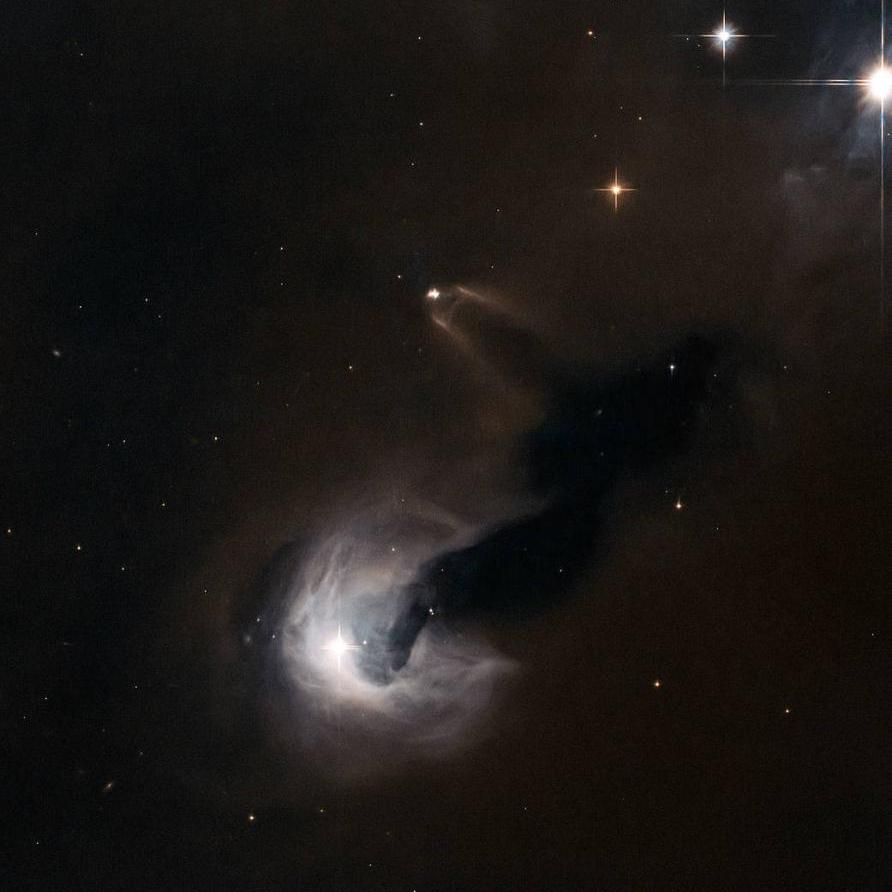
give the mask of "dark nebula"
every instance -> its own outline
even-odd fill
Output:
[[[881,63],[879,0],[557,2],[550,0],[108,3],[3,5],[3,234],[0,357],[0,642],[4,820],[0,890],[366,890],[370,892],[881,890],[890,887],[889,593],[892,589],[892,374],[882,106],[864,83]],[[713,33],[725,12],[730,30],[725,57]]]
[[[411,589],[407,610],[390,629],[374,631],[381,648],[363,656],[363,670],[382,682],[405,665],[416,637],[432,613],[452,615],[460,611],[493,611],[505,618],[521,618],[527,611],[548,607],[575,584],[580,572],[591,563],[605,499],[618,477],[635,470],[646,471],[680,453],[695,435],[699,414],[711,397],[728,397],[728,378],[717,387],[715,371],[725,344],[699,336],[688,339],[671,352],[608,381],[582,372],[562,375],[541,382],[546,416],[535,429],[524,434],[517,457],[524,464],[530,492],[543,507],[533,513],[487,531],[485,537],[464,548],[438,555],[421,567]],[[372,638],[367,628],[353,630],[357,640]]]

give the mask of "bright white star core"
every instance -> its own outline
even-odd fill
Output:
[[[873,98],[882,102],[886,100],[892,90],[892,70],[881,65],[871,75],[868,80],[868,89],[869,93]]]
[[[349,647],[342,637],[340,631],[337,637],[330,642],[325,648],[336,656],[340,657],[347,651]]]

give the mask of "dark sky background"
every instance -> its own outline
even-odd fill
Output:
[[[763,86],[743,81],[860,76],[879,60],[879,2],[740,0],[727,13],[739,31],[773,36],[732,41],[726,89],[712,41],[676,35],[711,31],[722,16],[720,3],[498,0],[9,4],[2,12],[3,205],[0,540],[3,768],[3,889],[612,890],[883,889],[891,882],[887,593],[892,582],[892,377],[880,282],[878,118],[861,89]],[[479,727],[447,753],[418,751],[411,726],[368,747],[341,735],[307,746],[317,717],[293,703],[281,675],[239,643],[256,607],[270,648],[276,595],[263,579],[274,554],[351,527],[359,507],[398,514],[403,499],[441,506],[486,528],[484,549],[453,559],[466,599],[451,593],[443,629],[478,634],[517,669],[494,693]],[[573,578],[517,594],[480,570],[512,503],[558,491],[556,515],[538,513],[531,549],[550,558],[571,541]],[[426,291],[470,288],[498,310],[464,315],[465,349],[436,325]],[[603,475],[590,476],[602,438],[588,410],[604,401],[612,413]],[[496,566],[530,579],[509,534]],[[605,193],[616,166],[629,186],[616,212]],[[688,363],[691,336],[715,355]]]

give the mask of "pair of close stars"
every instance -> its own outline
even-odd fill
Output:
[[[881,52],[881,61],[868,77],[851,80],[801,81],[789,82],[795,84],[820,85],[851,85],[862,86],[871,98],[880,104],[882,114],[884,110],[885,102],[892,92],[892,69],[885,66],[884,48],[885,10],[882,17]],[[695,36],[713,39],[722,52],[723,86],[725,83],[725,65],[729,43],[736,38],[769,35],[755,35],[738,33],[728,24],[726,15],[723,11],[722,23],[712,32]],[[615,167],[613,181],[607,186],[593,190],[608,194],[613,197],[614,211],[618,212],[620,196],[628,192],[638,191],[633,187],[625,185],[619,179],[618,167]],[[594,39],[595,35],[593,30],[589,29],[587,35]],[[680,35],[688,37],[692,35]]]

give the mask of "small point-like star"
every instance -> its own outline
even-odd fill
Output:
[[[614,211],[618,210],[620,196],[627,192],[636,191],[633,187],[624,186],[619,180],[618,175],[618,168],[615,168],[615,173],[613,182],[608,186],[597,189],[596,191],[609,193],[613,197],[614,203]]]

